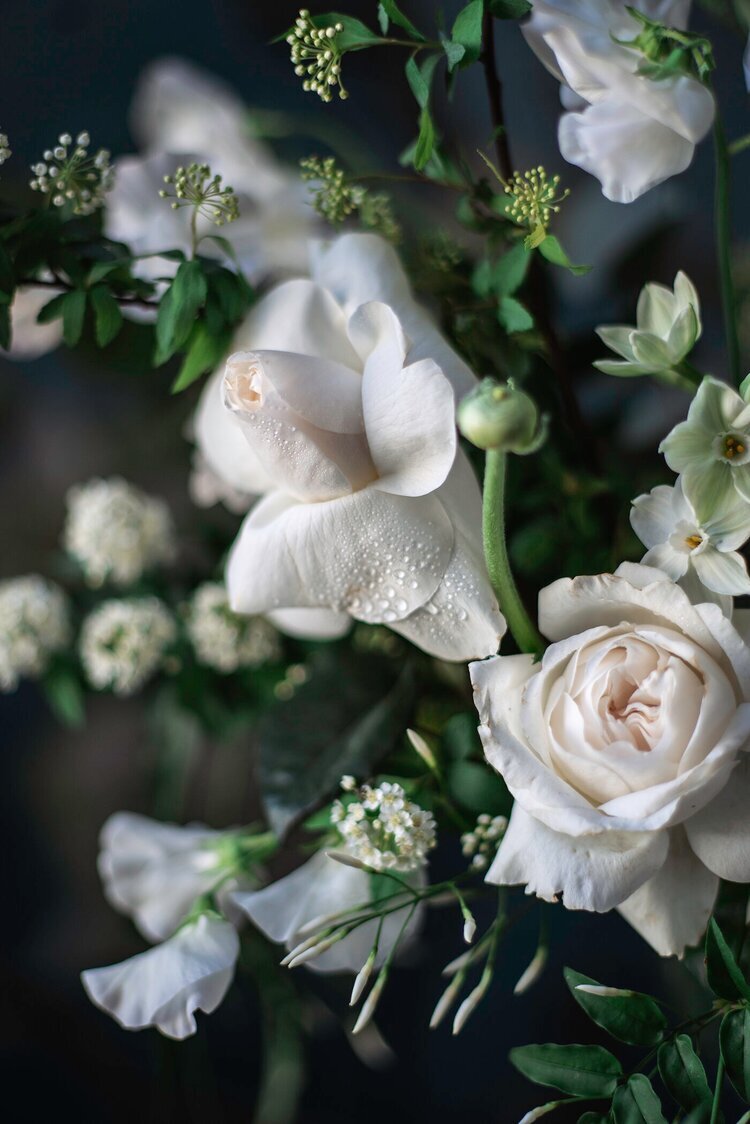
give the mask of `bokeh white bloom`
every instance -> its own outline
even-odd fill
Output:
[[[714,904],[720,878],[750,882],[750,822],[745,812],[750,795],[750,649],[736,628],[744,626],[744,613],[735,613],[735,628],[715,604],[692,605],[686,593],[658,569],[625,563],[613,574],[559,580],[539,594],[539,627],[552,642],[540,663],[525,655],[496,658],[470,666],[486,759],[501,773],[515,800],[509,826],[487,878],[497,884],[525,884],[528,892],[550,901],[561,895],[567,908],[604,912],[616,907],[661,955],[679,954],[700,939]]]
[[[176,623],[166,606],[157,598],[112,599],[102,602],[83,622],[79,643],[81,660],[91,685],[101,690],[108,689],[121,696],[128,696],[139,690],[164,664],[169,647],[174,643],[177,633]]]
[[[700,305],[697,291],[687,276],[680,270],[675,279],[673,290],[656,283],[648,283],[642,290],[638,302],[635,327],[616,325],[597,328],[597,334],[605,345],[621,357],[617,360],[601,360],[593,365],[606,374],[618,376],[634,376],[650,374],[662,374],[677,370],[691,352],[702,332]]]
[[[67,598],[60,588],[38,575],[29,575],[0,581],[0,691],[7,692],[13,691],[21,678],[37,678],[44,673],[53,654],[66,648],[72,636]]]
[[[261,617],[240,616],[231,610],[225,586],[217,582],[206,582],[196,589],[187,607],[187,632],[199,661],[205,665],[225,674],[234,672],[241,668],[254,668],[279,659],[282,654],[279,633],[270,622]]]
[[[396,783],[383,782],[377,786],[363,785],[356,792],[357,799],[346,803],[338,800],[333,803],[331,819],[342,839],[348,854],[377,871],[392,870],[403,873],[418,870],[426,864],[428,852],[436,845],[436,827],[434,817],[412,801],[408,799],[402,786]]]

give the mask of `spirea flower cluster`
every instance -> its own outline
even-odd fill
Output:
[[[67,497],[68,514],[63,537],[65,548],[80,564],[87,584],[95,588],[109,582],[120,587],[131,585],[148,570],[171,559],[175,550],[174,529],[169,511],[163,501],[149,496],[119,477],[96,479],[70,489]]]
[[[233,188],[223,184],[221,174],[212,174],[209,164],[193,162],[188,167],[178,166],[173,175],[164,175],[164,182],[169,187],[160,191],[160,197],[174,199],[170,206],[175,210],[187,206],[193,206],[197,212],[217,226],[233,222],[239,217],[239,204]]]
[[[231,673],[241,668],[253,668],[280,658],[281,648],[278,631],[263,617],[245,617],[231,612],[224,584],[208,581],[196,589],[187,608],[187,629],[190,640],[200,662],[223,673]]]
[[[0,585],[0,690],[4,692],[14,691],[21,677],[36,678],[43,674],[52,654],[62,649],[69,643],[71,631],[67,603],[64,593],[59,588],[38,575],[31,575],[3,581]]]
[[[85,620],[82,627],[80,645],[80,656],[88,678],[93,686],[99,689],[111,689],[116,695],[127,696],[138,691],[163,664],[168,647],[176,640],[177,631],[175,622],[165,605],[154,597],[128,600],[113,599],[102,602]]]
[[[292,31],[286,39],[291,47],[291,59],[297,75],[304,78],[303,89],[317,93],[324,102],[332,101],[332,89],[338,86],[340,99],[345,99],[349,96],[341,83],[340,72],[341,50],[335,38],[345,29],[340,22],[324,27],[317,27],[311,18],[309,10],[301,9]]]
[[[478,871],[483,871],[487,869],[508,826],[507,818],[503,816],[491,816],[485,812],[478,816],[476,825],[471,832],[464,833],[461,837],[462,853],[466,858],[471,858],[471,869]]]
[[[0,166],[11,157],[12,151],[9,146],[9,141],[6,134],[0,133]]]
[[[312,204],[317,213],[334,226],[342,225],[348,217],[357,215],[362,226],[380,234],[389,241],[395,242],[399,240],[401,232],[392,210],[391,200],[386,194],[369,192],[363,185],[351,182],[332,156],[324,159],[312,155],[300,162],[302,180],[311,184]]]
[[[110,152],[102,148],[93,156],[89,155],[90,138],[88,132],[78,133],[74,144],[72,136],[67,133],[60,134],[55,149],[44,151],[44,159],[30,166],[34,175],[30,182],[31,189],[51,197],[54,206],[61,207],[70,202],[75,215],[90,215],[103,205],[107,192],[114,186],[114,172],[110,164]]]
[[[345,843],[347,851],[367,866],[379,871],[392,870],[406,873],[426,865],[428,852],[436,845],[436,824],[433,816],[408,799],[402,786],[396,783],[384,782],[375,788],[365,784],[356,790],[353,778],[344,777],[341,784],[345,791],[355,792],[358,799],[347,804],[335,800],[331,813],[331,819]]]
[[[549,178],[543,166],[540,165],[523,173],[516,171],[508,182],[504,184],[504,192],[509,197],[506,208],[508,216],[520,225],[528,227],[535,238],[543,238],[551,222],[553,216],[560,212],[560,205],[569,194],[569,190],[560,191],[560,175]]]

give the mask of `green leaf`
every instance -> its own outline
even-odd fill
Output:
[[[95,332],[96,341],[99,347],[106,347],[117,335],[123,325],[123,316],[117,301],[105,285],[96,285],[90,291],[90,299],[94,314]]]
[[[495,267],[494,274],[494,288],[499,295],[510,296],[518,290],[525,279],[533,256],[526,248],[523,242],[518,242],[499,260]]]
[[[484,12],[484,0],[471,0],[458,14],[452,28],[451,41],[464,47],[464,54],[458,66],[463,67],[470,65],[478,60],[482,46],[482,23]]]
[[[299,687],[292,698],[270,709],[260,728],[260,776],[263,801],[272,828],[279,836],[323,798],[336,791],[342,774],[350,774],[363,779],[371,775],[376,762],[396,745],[409,721],[414,701],[414,676],[409,663],[398,676],[391,661],[334,649],[317,650],[308,680]]]
[[[714,917],[709,922],[706,936],[705,951],[708,982],[715,994],[725,999],[750,999],[750,987],[737,963],[733,953]]]
[[[414,158],[414,168],[420,172],[426,165],[432,154],[436,138],[435,129],[429,109],[426,105],[421,111],[419,133]]]
[[[63,315],[64,304],[67,292],[53,297],[49,302],[42,307],[37,316],[37,322],[44,324],[49,323]]]
[[[729,1012],[723,1019],[720,1031],[721,1051],[731,1083],[743,1101],[750,1102],[750,1010],[746,1007]]]
[[[67,347],[74,347],[79,341],[83,330],[87,298],[86,292],[81,289],[75,289],[65,294],[62,303],[63,337]]]
[[[448,774],[448,787],[454,799],[466,809],[476,815],[487,813],[491,815],[509,815],[511,808],[511,799],[503,781],[487,764],[465,760],[457,760],[451,764]]]
[[[95,263],[89,272],[86,279],[89,285],[93,286],[102,280],[111,273],[128,265],[128,261],[119,260],[113,261],[102,261]]]
[[[209,292],[215,296],[221,309],[224,321],[233,326],[243,318],[253,298],[253,291],[242,277],[226,269],[220,268],[211,273],[208,277]]]
[[[520,19],[527,15],[532,9],[532,4],[527,0],[488,0],[488,9],[495,18],[502,19]]]
[[[364,49],[382,41],[382,38],[372,31],[360,20],[350,16],[335,12],[312,16],[312,21],[316,27],[325,27],[341,23],[344,30],[336,35],[336,42],[342,52],[355,50]]]
[[[620,1041],[633,1045],[652,1046],[660,1041],[667,1026],[667,1020],[656,1002],[650,997],[644,994],[632,992],[614,996],[601,996],[578,990],[579,985],[600,986],[598,982],[570,968],[564,968],[564,977],[574,999],[594,1022]]]
[[[608,1124],[610,1119],[608,1115],[599,1113],[592,1111],[587,1111],[579,1117],[577,1124]]]
[[[669,1093],[683,1109],[688,1110],[706,1107],[710,1115],[712,1101],[712,1092],[709,1087],[704,1067],[696,1053],[689,1035],[681,1034],[661,1045],[658,1054],[659,1073]]]
[[[514,1048],[510,1053],[510,1061],[522,1074],[535,1083],[554,1087],[568,1094],[592,1099],[607,1098],[613,1094],[622,1071],[619,1061],[607,1050],[598,1046],[543,1044]]]
[[[613,1113],[615,1124],[668,1124],[662,1112],[660,1101],[647,1077],[642,1074],[634,1074],[625,1085],[618,1088],[613,1099]]]
[[[464,57],[466,53],[465,47],[459,43],[456,43],[451,40],[443,38],[442,41],[444,51],[447,59],[448,70],[451,74]]]
[[[409,85],[420,108],[425,109],[429,102],[431,87],[436,67],[441,57],[438,53],[429,56],[420,66],[414,57],[410,57],[405,66],[405,72]]]
[[[6,304],[0,304],[0,349],[9,350],[12,342],[12,333],[10,317],[10,307]]]
[[[447,755],[455,760],[466,760],[481,752],[481,745],[478,734],[475,714],[462,713],[453,715],[446,723],[443,729],[441,741]]]
[[[179,372],[171,389],[172,394],[176,394],[184,390],[206,372],[214,368],[226,353],[232,333],[228,330],[218,336],[210,333],[203,321],[198,321],[194,326],[187,345],[187,352]]]
[[[502,327],[510,334],[528,331],[534,327],[534,321],[532,316],[522,304],[514,298],[509,296],[502,296],[498,305],[498,319]]]
[[[0,303],[8,304],[12,299],[15,288],[15,277],[13,265],[10,257],[3,243],[0,241]]]
[[[155,360],[156,365],[166,362],[187,340],[198,314],[206,299],[207,285],[201,262],[197,259],[181,263],[173,282],[161,300],[156,326],[157,346]]]
[[[85,694],[79,678],[71,667],[66,662],[53,662],[41,679],[41,686],[48,703],[55,716],[62,724],[74,728],[83,726],[85,722]]]
[[[395,0],[380,0],[379,7],[379,22],[384,35],[387,33],[389,20],[404,30],[416,40],[424,41],[425,37],[399,8]]]
[[[547,235],[539,244],[538,248],[544,258],[553,264],[567,269],[576,276],[584,275],[591,271],[592,266],[584,265],[576,265],[572,263],[557,238],[552,235]]]

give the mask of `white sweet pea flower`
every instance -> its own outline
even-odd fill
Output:
[[[706,519],[724,508],[736,492],[750,504],[750,406],[739,393],[721,381],[707,375],[703,380],[689,408],[687,419],[675,426],[659,446],[670,468],[677,473],[681,473],[683,490],[701,519]]]
[[[694,601],[713,599],[705,591],[720,595],[737,596],[750,593],[750,580],[745,559],[736,551],[750,536],[750,504],[735,494],[708,519],[700,522],[679,481],[674,487],[662,485],[633,500],[630,519],[634,530],[648,550],[642,560],[643,564],[658,568],[685,587]]]
[[[230,898],[271,941],[283,944],[290,952],[317,931],[323,932],[336,922],[328,918],[362,906],[367,907],[371,900],[371,877],[365,870],[336,861],[320,851],[291,874],[258,891],[231,893]],[[306,967],[319,972],[359,972],[367,960],[378,933],[378,920],[374,919],[362,924],[315,957],[306,961]],[[402,908],[384,917],[374,968],[380,967],[398,938],[411,904],[409,897]],[[417,909],[405,934],[405,939],[414,939],[420,923],[422,910]]]
[[[605,345],[622,358],[616,361],[603,360],[595,362],[594,366],[606,374],[618,376],[635,376],[649,374],[664,374],[677,370],[693,349],[702,332],[699,298],[694,286],[681,270],[676,276],[673,290],[656,283],[648,283],[641,292],[637,306],[636,327],[622,326],[605,326],[597,329],[597,334]]]
[[[237,259],[248,278],[255,280],[272,273],[298,273],[306,270],[306,240],[313,230],[313,214],[306,202],[306,190],[298,178],[278,164],[270,151],[250,134],[248,111],[243,102],[218,80],[183,59],[165,58],[150,65],[140,78],[131,112],[132,131],[145,150],[139,155],[123,157],[116,162],[116,183],[108,198],[104,229],[109,238],[127,243],[136,255],[157,253],[169,249],[191,250],[190,208],[171,209],[169,203],[158,196],[166,175],[195,161],[209,164],[236,193],[241,217],[220,232],[232,243]],[[172,276],[177,264],[157,256],[134,264],[137,275],[152,280]],[[201,254],[221,255],[221,250],[208,240],[201,244]],[[217,232],[208,220],[198,218],[199,235]]]
[[[222,1001],[232,980],[239,951],[239,939],[233,926],[217,914],[205,912],[179,929],[168,941],[118,964],[84,971],[80,978],[91,1001],[114,1018],[125,1029],[136,1030],[153,1026],[166,1036],[175,1039],[184,1039],[196,1031],[194,1011],[200,1010],[210,1014]]]
[[[560,121],[558,137],[562,157],[600,179],[605,197],[627,204],[668,178],[685,170],[692,160],[696,145],[705,137],[713,121],[715,109],[712,94],[695,78],[681,74],[657,82],[637,72],[645,57],[639,52],[615,41],[634,39],[642,27],[628,12],[625,0],[535,0],[531,19],[522,30],[536,56],[563,85],[563,103],[568,110]],[[677,28],[685,28],[690,7],[686,0],[641,0],[637,7],[652,18]]]
[[[750,792],[750,647],[715,604],[692,605],[686,593],[656,569],[625,563],[613,574],[559,580],[539,594],[541,631],[553,641],[539,664],[528,656],[497,657],[470,667],[487,760],[502,774],[516,801],[507,832],[487,877],[496,884],[525,884],[528,892],[550,901],[562,894],[565,907],[603,912],[615,907],[661,955],[678,954],[699,940],[711,912],[720,878],[750,882],[750,822],[746,814]]]
[[[336,629],[346,628],[346,617],[389,626],[432,654],[454,661],[494,651],[505,628],[487,577],[482,554],[480,492],[467,460],[457,448],[452,385],[471,386],[472,375],[413,299],[393,249],[374,235],[346,235],[317,257],[317,281],[293,281],[275,288],[257,305],[238,338],[243,347],[206,386],[194,424],[204,458],[233,486],[266,493],[246,520],[229,558],[227,580],[231,608],[245,614],[284,612],[278,627],[318,631],[310,611],[332,610]]]

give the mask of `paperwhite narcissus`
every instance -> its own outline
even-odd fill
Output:
[[[750,882],[750,821],[745,813],[750,797],[750,649],[737,629],[714,604],[692,605],[686,593],[657,569],[625,563],[612,574],[559,580],[539,594],[539,628],[553,641],[539,664],[528,655],[499,657],[470,666],[486,759],[500,772],[516,800],[509,826],[487,878],[495,884],[525,884],[528,892],[550,901],[562,894],[566,907],[604,912],[615,907],[661,955],[679,954],[699,940],[712,909],[720,878]],[[734,624],[745,627],[745,614],[737,612]]]
[[[368,904],[371,899],[371,876],[364,870],[339,863],[321,851],[292,873],[256,892],[232,892],[231,899],[253,923],[272,941],[283,944],[290,951],[311,934],[310,923],[321,918],[320,930],[327,928],[324,917]],[[305,964],[312,970],[323,972],[359,972],[368,957],[378,932],[378,919],[359,926],[344,938]],[[411,904],[410,899],[403,908],[384,917],[380,934],[376,967],[381,965],[399,936]],[[405,940],[413,939],[419,927],[422,911],[420,907],[415,913],[405,933]]]
[[[615,40],[634,40],[642,27],[628,12],[625,0],[535,0],[531,19],[523,28],[525,38],[542,63],[563,85],[563,102],[567,110],[560,121],[558,139],[562,156],[600,179],[605,197],[627,204],[668,178],[685,170],[692,160],[696,145],[705,137],[713,121],[715,110],[712,94],[696,79],[683,73],[657,82],[637,72],[645,56]],[[641,0],[637,7],[652,18],[674,27],[685,28],[690,7],[686,0]]]
[[[656,567],[686,588],[693,601],[708,600],[709,596],[700,596],[701,586],[712,593],[729,596],[737,596],[750,593],[750,581],[745,560],[737,551],[750,535],[750,505],[735,493],[708,519],[700,522],[679,481],[674,487],[661,485],[634,500],[631,511],[631,524],[648,551],[642,560],[643,564]],[[684,585],[691,577],[696,580],[696,585]]]
[[[313,281],[291,281],[272,290],[254,309],[236,341],[242,348],[206,386],[195,421],[196,438],[204,458],[229,485],[266,494],[246,520],[229,558],[227,580],[232,609],[244,613],[283,612],[273,618],[282,629],[318,635],[344,630],[348,619],[385,624],[432,654],[452,661],[495,652],[505,627],[486,573],[481,544],[481,498],[477,482],[456,441],[453,386],[462,391],[474,383],[472,374],[413,298],[394,250],[375,235],[347,235],[317,253]]]
[[[729,502],[735,492],[750,504],[750,406],[740,394],[725,383],[707,375],[703,380],[689,408],[687,419],[674,427],[659,447],[671,469],[682,476],[682,487],[701,521],[709,519]]]
[[[690,353],[702,332],[699,298],[694,286],[682,270],[676,276],[673,290],[656,283],[648,283],[641,292],[637,306],[636,327],[622,326],[605,326],[597,329],[597,334],[607,347],[623,358],[617,361],[599,360],[593,365],[606,374],[618,376],[635,376],[668,372],[677,369]]]
[[[232,980],[239,951],[239,938],[232,924],[213,913],[204,913],[183,926],[168,940],[119,964],[83,971],[81,978],[86,992],[95,1004],[113,1017],[125,1029],[136,1030],[153,1026],[166,1036],[175,1039],[184,1039],[196,1031],[195,1010],[211,1013],[222,1002]]]

